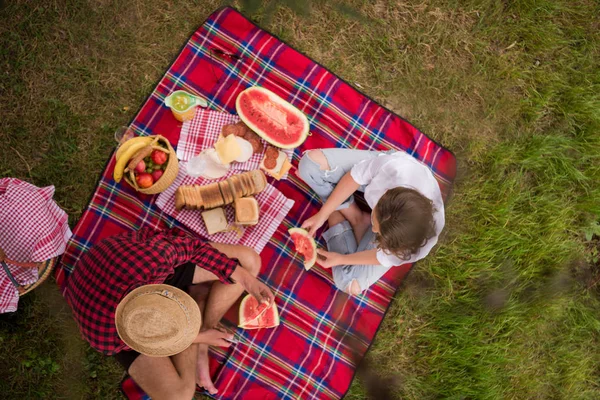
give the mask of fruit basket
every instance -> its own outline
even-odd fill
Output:
[[[140,185],[135,177],[135,172],[131,170],[125,172],[123,178],[138,192],[151,195],[160,193],[164,191],[173,183],[177,176],[179,169],[179,165],[176,153],[168,140],[164,137],[160,135],[157,135],[148,137],[156,140],[156,144],[164,149],[158,151],[163,151],[168,154],[168,158],[166,162],[166,166],[163,171],[162,175],[148,187],[143,187]]]

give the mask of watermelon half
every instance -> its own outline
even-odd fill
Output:
[[[258,301],[251,295],[247,295],[241,302],[239,310],[239,327],[245,329],[251,329],[272,328],[278,326],[280,322],[279,316],[276,304],[274,303],[270,306],[263,304],[258,304]]]
[[[292,228],[288,230],[288,231],[294,243],[295,248],[296,252],[300,253],[304,258],[304,266],[307,271],[315,264],[317,258],[316,243],[313,237],[305,230],[301,228]]]
[[[298,109],[274,93],[261,87],[255,86],[247,89],[240,93],[236,100],[236,109],[239,116],[246,125],[269,143],[279,148],[290,149],[297,147],[305,141],[309,133],[310,126],[307,117]]]

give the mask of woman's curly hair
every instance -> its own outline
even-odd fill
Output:
[[[376,217],[379,223],[379,231],[376,235],[377,247],[387,253],[392,254],[403,260],[407,260],[427,243],[429,239],[435,236],[435,221],[433,217],[435,210],[432,201],[414,189],[398,187],[389,190],[381,197],[375,207]]]

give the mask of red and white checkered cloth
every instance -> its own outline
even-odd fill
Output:
[[[52,199],[54,192],[54,186],[41,188],[14,178],[2,178],[0,182],[0,246],[5,252],[8,258],[22,262],[41,262],[57,256],[63,253],[67,242],[72,234],[68,224],[68,216]],[[7,276],[4,269],[0,269],[0,313],[16,311],[19,297],[17,290]],[[8,264],[11,274],[22,286],[36,282],[38,278],[37,269],[33,268],[23,268]]]
[[[241,120],[237,115],[210,110],[198,107],[195,116],[191,121],[187,121],[183,123],[180,136],[177,147],[177,155],[180,160],[187,161],[198,154],[203,150],[213,147],[219,136],[224,125],[235,124]],[[233,163],[232,167],[239,171],[248,171],[258,169],[264,156],[264,149],[263,152],[254,154],[249,160],[243,163]],[[286,153],[289,160],[294,150],[281,150]],[[268,143],[261,138],[265,150]],[[287,177],[286,173],[283,178]]]
[[[260,209],[258,225],[246,227],[241,237],[235,232],[223,232],[209,235],[199,210],[176,210],[174,196],[175,192],[180,185],[203,185],[216,181],[199,177],[195,178],[187,175],[185,162],[179,162],[180,171],[176,179],[167,190],[158,196],[156,203],[164,212],[183,224],[196,233],[214,242],[245,245],[255,249],[259,253],[261,252],[285,217],[295,202],[289,199],[269,183],[264,190],[255,196]],[[235,218],[232,206],[228,205],[224,207],[228,221],[233,222]],[[242,171],[230,169],[226,177],[233,175]]]

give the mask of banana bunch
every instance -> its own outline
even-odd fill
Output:
[[[154,148],[168,153],[168,150],[155,145],[159,138],[158,136],[146,136],[144,137],[136,137],[128,140],[119,147],[115,155],[116,163],[113,174],[114,179],[117,183],[121,181],[125,172],[129,170],[133,170],[139,161],[150,154]]]

